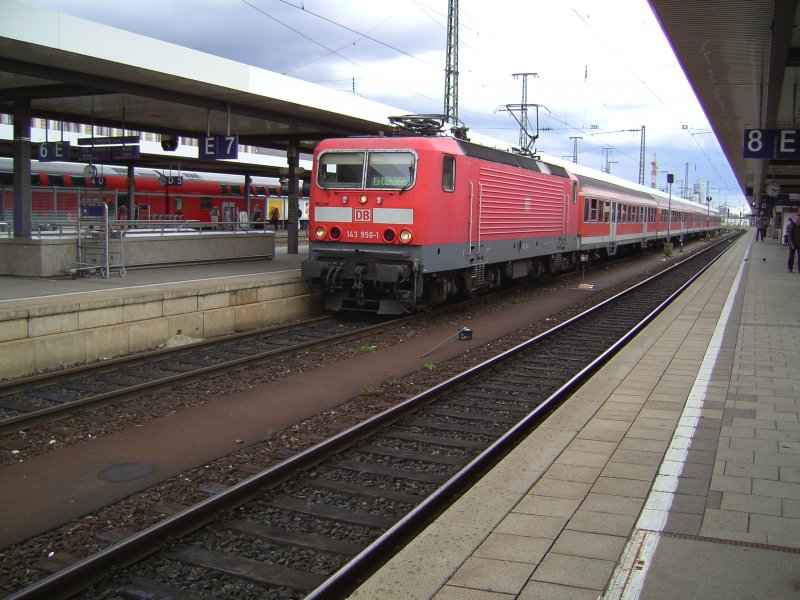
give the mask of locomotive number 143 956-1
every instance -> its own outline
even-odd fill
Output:
[[[348,239],[353,240],[379,240],[379,233],[372,231],[346,231],[344,236]]]

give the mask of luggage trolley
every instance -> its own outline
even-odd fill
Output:
[[[119,277],[124,277],[126,273],[124,262],[124,244],[125,230],[118,225],[114,226],[109,224],[107,203],[97,200],[84,200],[80,202],[78,225],[78,262],[67,270],[74,278],[79,275],[92,277],[98,274],[104,278],[108,278],[112,269],[118,269]]]

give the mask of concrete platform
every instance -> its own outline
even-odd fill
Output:
[[[278,244],[274,258],[158,268],[129,269],[125,278],[113,273],[107,280],[99,277],[72,279],[68,276],[39,278],[0,276],[0,378],[22,377],[68,365],[78,365],[156,348],[179,336],[201,339],[254,329],[296,318],[316,308],[300,275],[300,263],[308,253],[304,245],[298,254],[287,254],[285,244]]]
[[[774,241],[755,243],[749,234],[585,385],[541,427],[391,561],[351,595],[356,599],[448,599],[621,598],[800,598],[800,376],[797,353],[800,348],[800,274],[786,272],[786,249]]]

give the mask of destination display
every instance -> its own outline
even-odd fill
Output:
[[[136,159],[140,157],[140,151],[139,146],[107,146],[103,147],[81,147],[77,149],[77,160],[84,162],[99,162],[111,160],[119,160]]]
[[[78,145],[83,146],[106,145],[114,145],[137,144],[140,142],[139,136],[114,136],[112,137],[106,137],[84,138],[78,139]]]

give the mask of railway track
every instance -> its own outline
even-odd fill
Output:
[[[461,311],[465,305],[495,301],[505,293],[515,294],[514,288],[488,296],[480,296],[455,305],[444,306],[424,314],[411,315],[388,322],[369,315],[322,317],[289,326],[213,339],[186,346],[146,353],[53,373],[0,383],[0,435],[24,429],[42,420],[58,417],[78,408],[103,402],[108,403],[124,397],[218,373],[306,348],[325,345],[338,340],[357,337],[387,326],[395,327],[422,317]]]
[[[194,598],[201,596],[236,598],[330,598],[345,596],[352,587],[487,470],[595,370],[651,320],[733,243],[728,239],[684,261],[592,309],[504,353],[209,498],[204,501],[10,596],[15,599],[68,597],[86,590],[87,582],[96,582],[81,598]]]
[[[385,324],[377,324],[374,319],[345,320],[326,317],[311,320],[300,324],[243,335],[237,335],[165,351],[160,351],[68,372],[36,377],[0,386],[0,433],[28,426],[36,421],[89,404],[111,401],[124,396],[253,363],[278,354],[291,352],[365,332]]]

